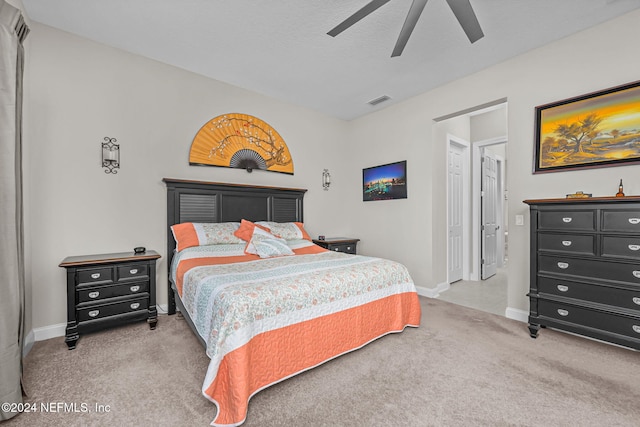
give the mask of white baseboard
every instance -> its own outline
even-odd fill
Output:
[[[65,336],[66,330],[66,323],[60,323],[31,330],[27,335],[23,347],[23,357],[27,355],[35,342]],[[157,304],[158,314],[167,314],[168,308],[168,304]]]
[[[528,321],[529,312],[527,311],[522,310],[509,307],[508,306],[505,312],[505,317],[515,320],[527,323]]]
[[[23,358],[27,356],[33,346],[35,342],[35,335],[33,330],[31,330],[25,337],[23,345],[23,349],[22,354]]]
[[[416,286],[416,288],[418,295],[430,298],[438,298],[441,292],[447,291],[450,287],[449,283],[444,282],[439,284],[434,288],[427,288]]]

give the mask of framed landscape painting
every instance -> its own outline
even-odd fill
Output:
[[[363,201],[387,200],[396,199],[407,199],[407,160],[398,162],[371,167],[363,169]]]
[[[550,172],[598,167],[615,166],[640,163],[640,81],[561,101],[536,107],[535,112],[536,116],[534,173]]]

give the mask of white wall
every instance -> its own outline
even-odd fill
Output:
[[[426,261],[446,248],[446,234],[440,232],[446,225],[446,217],[441,214],[446,199],[433,189],[442,187],[446,177],[444,140],[432,131],[433,119],[504,98],[508,101],[508,142],[507,146],[509,190],[509,307],[516,310],[529,310],[527,300],[529,263],[528,221],[524,227],[514,225],[514,216],[521,213],[528,218],[528,207],[521,201],[530,198],[561,197],[580,189],[600,197],[615,194],[619,179],[624,178],[626,194],[640,194],[639,177],[640,165],[533,175],[534,107],[540,105],[637,80],[640,58],[631,51],[629,41],[637,39],[637,24],[640,20],[640,11],[635,11],[619,18],[535,50],[388,108],[353,121],[359,153],[367,152],[365,162],[357,158],[356,169],[361,163],[381,163],[409,158],[409,199],[401,202],[392,201],[374,207],[361,203],[352,203],[353,218],[367,218],[358,224],[359,237],[366,241],[366,251],[375,254],[384,254],[407,264],[414,279],[420,286],[435,288],[440,277],[446,277],[446,263]],[[380,224],[402,209],[406,209],[402,226],[374,228],[373,224]],[[606,59],[619,58],[617,65]]]
[[[158,271],[158,303],[166,303],[166,195],[163,177],[301,188],[308,188],[305,200],[305,222],[311,235],[351,235],[350,222],[339,208],[344,195],[347,156],[342,155],[348,123],[283,103],[173,67],[102,45],[34,22],[30,39],[30,75],[29,125],[25,130],[25,141],[28,146],[27,171],[31,178],[27,193],[32,244],[29,269],[32,274],[33,302],[33,328],[66,323],[66,296],[65,271],[57,266],[65,256],[129,251],[136,246],[145,246],[162,254]],[[188,154],[193,137],[207,121],[221,114],[232,112],[251,114],[267,122],[279,132],[287,144],[294,159],[294,176],[257,170],[250,174],[243,170],[188,166]],[[100,165],[101,143],[105,136],[116,137],[121,148],[121,168],[116,175],[106,175]],[[330,191],[321,190],[322,168],[330,169],[334,183]]]
[[[32,24],[29,79],[30,95],[26,135],[30,186],[27,191],[32,248],[29,256],[33,290],[33,328],[65,322],[65,272],[57,266],[64,256],[127,250],[141,244],[165,254],[165,189],[160,179],[167,177],[309,188],[305,205],[305,220],[311,234],[346,235],[360,238],[359,252],[382,256],[405,263],[418,286],[434,288],[446,275],[446,263],[440,262],[446,246],[445,186],[446,143],[434,127],[433,119],[500,99],[508,99],[508,146],[510,258],[509,263],[509,307],[528,311],[528,227],[514,227],[513,215],[529,213],[523,199],[557,197],[580,189],[598,196],[615,194],[620,177],[624,179],[626,194],[640,194],[639,166],[532,175],[534,106],[637,80],[640,60],[624,41],[637,40],[636,26],[640,19],[640,10],[492,67],[352,122],[339,121],[131,54],[125,53],[42,25]],[[188,166],[187,156],[192,137],[207,120],[229,111],[255,115],[272,125],[286,140],[295,161],[295,176],[271,173]],[[361,202],[362,168],[406,159],[408,163],[408,200]],[[122,168],[116,176],[105,175],[99,165],[99,144],[105,136],[117,137],[122,149]],[[160,303],[166,302],[166,256],[160,261],[158,294]],[[331,191],[323,192],[320,185],[322,168],[330,168],[333,180]]]

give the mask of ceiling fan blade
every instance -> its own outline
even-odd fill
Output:
[[[334,37],[350,27],[362,19],[375,11],[382,6],[391,0],[373,0],[367,4],[327,33],[330,36]]]
[[[410,36],[411,35],[418,20],[428,0],[413,0],[412,4],[405,21],[393,51],[391,57],[395,57],[400,56],[406,45]]]
[[[471,43],[473,43],[482,38],[484,34],[482,30],[469,0],[447,0],[447,2],[456,17]]]

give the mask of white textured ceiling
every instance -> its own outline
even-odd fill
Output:
[[[390,56],[412,0],[393,0],[334,39],[325,33],[370,1],[363,0],[22,0],[27,13],[32,20],[115,47],[336,117],[349,120],[424,92],[522,53],[639,8],[640,0],[470,0],[486,37],[473,44],[469,42],[445,0],[429,0],[402,55],[394,59]],[[368,101],[386,94],[392,99],[373,108]]]

